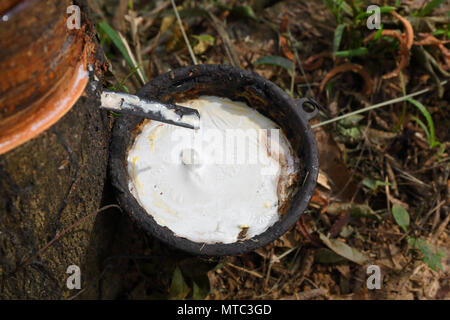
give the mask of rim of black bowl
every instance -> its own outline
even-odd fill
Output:
[[[142,227],[152,235],[171,246],[196,255],[218,256],[229,255],[236,255],[257,249],[277,239],[294,226],[307,207],[310,201],[315,188],[318,174],[318,153],[315,139],[308,121],[311,116],[292,100],[283,90],[273,83],[255,73],[226,65],[209,65],[205,64],[185,67],[173,70],[154,79],[139,90],[137,95],[144,97],[155,99],[155,96],[148,96],[149,92],[170,88],[198,76],[218,71],[233,74],[243,78],[248,78],[280,101],[289,104],[289,108],[295,112],[299,122],[299,130],[296,134],[302,135],[302,141],[303,154],[301,158],[303,169],[299,187],[290,200],[290,205],[283,217],[261,234],[249,239],[228,244],[218,243],[211,244],[199,243],[177,236],[166,227],[160,226],[146,210],[141,207],[129,190],[128,185],[127,155],[129,148],[134,140],[133,132],[138,124],[142,122],[142,118],[131,116],[122,116],[115,121],[112,136],[109,171],[112,183],[116,190],[116,196],[122,208],[132,216],[137,222]]]

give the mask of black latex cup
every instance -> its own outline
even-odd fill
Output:
[[[167,228],[159,225],[139,204],[129,190],[128,186],[129,178],[127,167],[127,154],[135,139],[139,125],[143,122],[142,118],[131,116],[122,116],[116,120],[113,132],[110,163],[110,173],[113,184],[116,188],[116,195],[121,207],[133,217],[142,228],[169,245],[194,254],[215,256],[226,255],[235,255],[259,248],[277,239],[294,226],[306,208],[312,196],[316,184],[318,173],[318,155],[315,139],[308,122],[317,112],[317,104],[310,99],[292,100],[286,93],[273,83],[256,74],[237,68],[225,65],[198,65],[177,69],[156,78],[140,89],[137,95],[153,100],[157,100],[174,103],[204,95],[226,97],[234,101],[242,101],[277,123],[288,138],[302,165],[301,176],[298,182],[298,187],[284,215],[271,227],[263,233],[250,239],[229,244],[207,244],[194,242],[177,236]]]

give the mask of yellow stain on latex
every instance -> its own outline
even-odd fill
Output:
[[[136,163],[139,158],[140,157],[136,156],[134,158],[133,156],[132,163],[132,172],[134,177],[136,177]]]
[[[155,199],[160,201],[159,202],[155,201],[153,201],[153,204],[158,207],[164,210],[168,213],[174,217],[177,217],[177,215],[172,211],[170,209],[162,200],[159,194],[155,192],[153,192],[153,195]]]
[[[148,136],[148,139],[150,143],[150,146],[153,153],[154,151],[154,138],[150,136]]]
[[[161,124],[157,126],[149,136],[147,136],[148,139],[150,143],[150,146],[153,153],[154,151],[154,143],[155,139],[159,138],[161,135],[160,131],[161,132],[160,128],[164,125],[162,124]]]
[[[158,223],[159,224],[163,226],[167,226],[167,222],[163,219],[160,217],[153,214],[152,215],[153,217]]]
[[[136,181],[138,185],[139,190],[142,192],[140,193],[144,195],[145,194],[143,188],[142,188],[143,186],[139,178],[137,177],[136,176]]]

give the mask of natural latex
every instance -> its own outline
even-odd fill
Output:
[[[142,207],[159,225],[167,227],[176,235],[199,243],[231,243],[261,234],[279,220],[279,207],[288,199],[286,192],[294,177],[298,172],[298,161],[288,141],[276,123],[241,102],[235,102],[225,98],[202,96],[202,97],[177,104],[198,110],[201,117],[200,129],[194,130],[151,121],[145,121],[128,154],[129,189]]]

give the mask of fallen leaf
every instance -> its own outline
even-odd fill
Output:
[[[392,213],[395,220],[398,225],[406,232],[407,232],[408,226],[409,228],[410,218],[408,212],[401,206],[397,204],[394,204],[392,208]]]
[[[245,5],[241,6],[234,6],[231,10],[230,12],[231,14],[241,18],[247,18],[253,20],[258,21],[258,19],[255,13],[252,8],[252,7]]]
[[[325,248],[321,248],[317,250],[315,257],[316,262],[327,264],[331,264],[340,263],[345,261],[347,260],[338,255],[329,249]]]
[[[207,49],[213,45],[215,40],[212,36],[206,34],[204,35],[198,36],[194,35],[193,37],[198,41],[193,48],[194,53],[198,55],[203,54]]]
[[[175,16],[169,15],[171,16],[166,16],[162,19],[160,29],[160,33],[162,34],[166,32],[169,28],[170,27],[174,24],[175,18]]]
[[[311,233],[304,220],[304,218],[305,217],[301,216],[297,223],[296,227],[305,238],[310,241],[313,245],[317,247],[321,247],[322,246],[319,241],[315,236],[311,235]]]
[[[315,189],[314,192],[314,193],[311,199],[311,202],[315,203],[326,209],[329,203],[329,200],[325,197],[323,196],[319,190]]]
[[[335,267],[346,279],[350,279],[350,266],[347,264],[343,264],[345,265],[339,265]]]
[[[369,218],[376,219],[380,221],[382,218],[367,205],[363,204],[353,204],[350,209],[350,212],[351,216],[356,218],[359,217],[364,217]]]
[[[180,269],[176,266],[172,279],[171,287],[170,288],[169,295],[170,299],[175,300],[181,300],[186,298],[190,291],[190,289],[185,282]]]
[[[283,57],[277,56],[264,56],[255,61],[253,64],[258,65],[271,65],[283,67],[285,69],[291,72],[294,68],[294,63],[290,60]]]
[[[388,186],[391,184],[389,183],[378,180],[375,180],[369,177],[365,177],[362,182],[363,186],[364,186],[370,189],[375,192],[377,191],[378,187],[383,186]]]
[[[193,294],[192,298],[195,300],[201,300],[205,299],[208,294],[208,290],[205,289],[200,287],[195,283],[197,282],[193,282]]]
[[[343,242],[336,239],[331,239],[321,233],[319,233],[320,238],[325,245],[335,253],[351,261],[361,265],[365,264],[368,260],[367,256],[356,249],[351,247]]]
[[[313,129],[316,140],[319,156],[319,166],[327,176],[329,184],[331,185],[334,193],[333,197],[346,201],[350,201],[356,193],[355,202],[362,202],[362,192],[359,191],[357,184],[353,179],[353,174],[346,166],[343,160],[342,161],[341,151],[333,136],[324,125]]]
[[[331,215],[337,215],[344,211],[349,210],[351,216],[356,218],[361,217],[374,218],[381,221],[381,217],[371,209],[368,205],[362,204],[357,204],[349,202],[334,202],[329,205],[327,209],[327,213]]]
[[[329,184],[328,178],[325,173],[320,170],[319,169],[319,173],[317,181],[318,184],[328,190],[332,190],[331,189],[330,182]]]
[[[337,236],[343,228],[346,224],[347,225],[350,220],[350,213],[348,210],[340,213],[337,219],[331,228],[329,232],[331,237],[333,238]]]
[[[395,138],[399,135],[397,133],[389,132],[381,130],[379,130],[371,128],[367,128],[366,133],[366,135],[370,142],[380,145],[384,144],[390,140]]]

